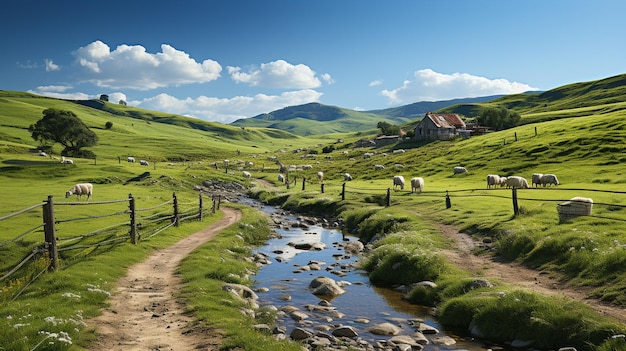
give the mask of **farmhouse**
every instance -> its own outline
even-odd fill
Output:
[[[415,139],[420,141],[427,140],[447,140],[462,135],[466,128],[465,124],[458,114],[437,114],[428,112],[424,117],[417,125],[415,129]]]

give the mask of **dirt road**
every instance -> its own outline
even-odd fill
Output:
[[[517,263],[503,262],[488,256],[474,255],[473,251],[478,245],[469,235],[459,232],[455,227],[447,225],[439,225],[440,232],[455,243],[455,249],[442,251],[449,261],[469,272],[476,277],[494,278],[511,285],[522,287],[546,295],[557,295],[562,296],[585,303],[593,308],[597,312],[614,318],[622,323],[626,323],[626,309],[621,307],[604,303],[596,299],[589,298],[591,292],[591,288],[574,287],[556,279],[548,274],[527,268]]]
[[[194,325],[193,318],[184,313],[184,305],[174,297],[182,286],[182,280],[174,273],[181,261],[196,248],[214,237],[223,229],[241,219],[241,212],[223,206],[224,218],[201,231],[188,236],[170,247],[157,251],[145,261],[130,267],[126,276],[119,280],[117,290],[111,298],[109,307],[98,317],[86,322],[98,330],[98,340],[91,349],[104,351],[119,350],[129,351],[160,350],[218,350],[221,340],[218,332],[204,329]]]

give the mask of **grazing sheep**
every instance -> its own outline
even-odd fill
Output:
[[[507,187],[518,188],[529,188],[528,182],[525,178],[517,176],[508,176],[506,182]]]
[[[532,173],[531,183],[532,183],[531,185],[535,187],[541,184],[541,179],[543,175],[543,174],[538,173],[534,173],[533,175]]]
[[[369,152],[365,153],[363,155],[364,158],[372,158],[370,157],[374,156],[374,154]]]
[[[507,177],[502,176],[501,178],[500,176],[500,181],[499,183],[500,187],[504,187],[507,186],[508,189],[507,183],[506,185],[507,178]]]
[[[458,174],[467,173],[468,171],[465,167],[457,166],[456,168],[455,166],[453,170],[454,174]]]
[[[404,165],[399,163],[397,163],[393,165],[395,166],[393,167],[398,168],[404,168]]]
[[[243,171],[242,173],[245,178],[251,178],[251,173],[247,171]]]
[[[488,189],[492,187],[501,186],[500,180],[500,176],[499,175],[489,174],[487,176],[487,183]]]
[[[40,150],[38,153],[39,156],[46,157],[48,156],[45,152]]]
[[[381,170],[386,168],[382,165],[378,165],[378,164],[374,166],[375,170]]]
[[[87,195],[87,201],[91,200],[93,189],[93,185],[90,183],[80,183],[75,185],[71,188],[71,189],[67,191],[65,197],[68,198],[73,195],[77,195],[78,201],[80,201],[82,195]]]
[[[317,177],[320,181],[324,181],[323,180],[324,175],[322,171],[318,171],[320,172],[317,172]]]
[[[136,162],[135,158],[130,156],[128,157],[127,158],[127,162],[134,163]]]
[[[397,150],[393,150],[392,153],[403,153],[406,151],[403,149],[395,149]]]
[[[394,176],[393,179],[393,184],[394,190],[396,190],[396,186],[399,186],[402,191],[404,189],[405,181],[403,176]]]
[[[72,161],[74,160],[68,159],[63,156],[61,162],[63,164],[71,164],[75,163]]]
[[[553,174],[545,174],[541,177],[540,182],[544,188],[547,184],[554,185],[559,185],[559,182],[557,177]]]
[[[302,169],[305,170],[309,170],[313,168],[314,167],[310,164],[306,164],[302,166]]]
[[[352,176],[348,173],[345,173],[344,175],[344,179],[345,181],[349,181],[353,180]]]
[[[284,184],[285,182],[285,176],[282,174],[278,174],[278,178],[277,178],[280,183]]]
[[[424,179],[420,177],[415,177],[410,180],[411,184],[411,192],[422,192],[424,188]]]
[[[149,162],[145,160],[141,160],[139,161],[140,165],[144,166],[148,166],[149,164]]]

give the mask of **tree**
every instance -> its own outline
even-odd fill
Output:
[[[517,112],[509,110],[503,107],[499,106],[500,107],[486,107],[481,110],[479,115],[477,119],[479,124],[490,128],[494,130],[502,130],[511,128],[517,126],[521,120],[521,116]]]
[[[94,154],[89,151],[79,150],[84,147],[88,147],[97,144],[98,139],[97,135],[86,126],[73,112],[54,109],[47,109],[43,111],[44,117],[29,127],[29,131],[33,139],[42,143],[42,144],[58,142],[65,147],[61,155],[70,156],[89,156]]]
[[[381,134],[384,135],[399,135],[400,133],[400,127],[395,125],[393,125],[387,122],[381,121],[382,122],[378,122],[377,127],[381,130]]]
[[[105,124],[105,129],[109,130],[110,129],[113,127],[113,122],[109,121],[108,120]]]

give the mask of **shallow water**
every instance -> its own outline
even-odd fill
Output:
[[[277,325],[286,327],[287,335],[296,327],[311,327],[318,324],[347,325],[354,327],[358,331],[359,337],[372,343],[377,340],[383,340],[389,337],[375,335],[367,332],[366,328],[378,323],[390,322],[402,327],[402,334],[411,335],[416,331],[405,321],[409,320],[422,319],[427,324],[437,328],[441,332],[435,336],[447,335],[455,339],[457,344],[449,347],[429,344],[424,350],[462,350],[475,351],[488,349],[483,343],[459,336],[449,331],[445,331],[431,316],[428,308],[408,303],[402,299],[402,294],[388,289],[376,288],[370,284],[364,271],[353,267],[359,256],[348,256],[338,244],[343,241],[343,235],[339,231],[316,226],[312,226],[304,230],[299,228],[275,229],[280,237],[269,240],[266,244],[255,251],[269,255],[272,264],[263,266],[254,278],[256,282],[254,288],[268,288],[269,292],[258,292],[260,303],[273,305],[280,309],[288,305],[296,307],[311,316],[304,323],[295,321],[287,315]],[[328,277],[337,281],[348,282],[345,294],[338,296],[330,301],[331,305],[346,316],[342,318],[334,318],[330,322],[308,311],[305,306],[318,304],[321,300],[308,289],[309,283],[315,278],[322,276]],[[290,243],[311,243],[320,242],[326,245],[325,249],[318,251],[307,251],[295,249]],[[310,261],[322,261],[321,270],[313,271],[296,272],[299,267],[308,265]],[[330,269],[345,272],[345,277],[331,273]],[[295,221],[296,217],[286,217],[285,221],[290,223]],[[369,323],[356,322],[360,318],[368,319]],[[264,208],[264,212],[271,212],[272,208]],[[346,240],[357,240],[347,236]]]

